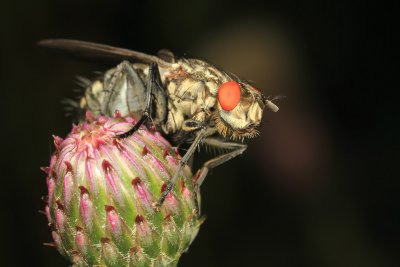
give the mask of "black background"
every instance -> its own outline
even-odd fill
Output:
[[[265,113],[266,120],[260,137],[249,142],[249,149],[244,155],[214,170],[202,187],[203,211],[208,217],[189,252],[182,257],[180,266],[400,266],[400,236],[398,154],[400,146],[397,95],[398,86],[394,38],[399,34],[395,26],[396,10],[391,5],[349,1],[338,2],[314,1],[195,1],[44,1],[8,1],[0,6],[1,125],[0,262],[0,266],[69,266],[54,249],[41,245],[51,239],[45,218],[38,211],[44,207],[41,197],[46,194],[45,176],[38,168],[48,164],[52,146],[51,134],[65,136],[71,127],[71,119],[65,117],[60,101],[66,97],[74,97],[74,75],[93,77],[93,70],[105,70],[104,66],[57,57],[37,48],[34,42],[46,38],[69,38],[92,41],[153,53],[162,48],[169,48],[180,56],[203,58],[254,82],[267,94],[284,94],[288,97],[279,103],[281,110],[278,114]],[[199,162],[210,156],[200,155]]]

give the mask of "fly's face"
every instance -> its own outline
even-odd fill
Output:
[[[217,111],[215,115],[216,126],[219,133],[225,137],[229,137],[234,140],[256,137],[259,133],[257,129],[261,122],[264,108],[268,107],[274,111],[277,111],[277,107],[264,97],[262,93],[250,85],[245,83],[233,81],[227,81],[229,82],[222,83],[218,90],[217,100],[218,99]]]

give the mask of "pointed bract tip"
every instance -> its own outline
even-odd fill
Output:
[[[73,266],[87,266],[87,265],[84,260],[82,256],[78,251],[74,250],[70,250],[69,253],[72,257],[72,259],[71,259],[74,264]]]
[[[46,212],[43,210],[38,210],[38,214],[39,213],[43,215],[46,215]]]
[[[139,224],[143,223],[145,219],[144,218],[142,215],[138,214],[135,219],[135,223],[138,224]]]
[[[53,140],[56,150],[58,150],[60,146],[63,141],[64,140],[60,137],[55,135],[53,135]]]
[[[121,118],[122,117],[120,112],[117,108],[114,113],[114,117],[117,118]]]
[[[170,221],[171,219],[171,213],[168,213],[163,219],[163,221]]]
[[[161,193],[163,193],[167,188],[167,183],[163,183],[163,185],[161,187]]]
[[[110,241],[111,240],[107,237],[102,237],[100,241],[102,241],[100,242],[104,244],[105,243],[109,243]]]
[[[53,232],[56,231],[56,227],[55,226],[53,223],[49,223],[48,225],[49,227]]]
[[[142,156],[144,156],[148,154],[149,152],[147,146],[144,146],[143,150],[142,151]]]
[[[56,200],[56,202],[58,209],[63,210],[64,210],[64,206],[60,200]]]
[[[115,211],[115,208],[113,206],[109,205],[105,205],[105,209],[107,213],[108,212]]]
[[[64,163],[67,169],[67,172],[72,172],[72,166],[70,162],[68,161],[64,161]]]
[[[170,156],[169,150],[167,149],[165,149],[163,153],[163,158],[165,159],[169,154]]]
[[[180,187],[182,193],[186,188],[186,185],[184,180],[182,179],[180,182]]]
[[[132,255],[133,254],[135,254],[139,252],[139,247],[133,247],[129,249],[129,253]]]
[[[113,139],[112,143],[118,150],[122,152],[126,150],[124,148],[120,141],[120,139],[116,138],[117,139]]]
[[[41,200],[45,203],[48,204],[48,202],[49,196],[42,196]]]
[[[89,194],[88,188],[87,190],[84,186],[79,186],[80,193],[81,195],[86,194],[90,195]]]
[[[135,178],[131,180],[133,181],[131,182],[133,186],[136,186],[141,184],[142,182],[140,178],[138,177]]]
[[[98,124],[105,124],[107,121],[107,117],[103,116],[100,116],[97,120]]]
[[[112,169],[112,166],[110,162],[106,160],[103,160],[102,164],[102,168],[105,173],[109,173]]]
[[[48,175],[50,172],[50,167],[40,167],[40,171],[41,170],[46,174]]]

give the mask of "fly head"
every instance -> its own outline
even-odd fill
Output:
[[[258,135],[260,133],[257,129],[261,122],[264,108],[267,107],[275,112],[278,110],[277,106],[267,99],[260,91],[249,84],[239,81],[231,80],[221,84],[218,90],[217,97],[218,101],[216,114],[214,116],[218,132],[224,137],[228,137],[234,140],[242,140],[246,138],[252,138]]]

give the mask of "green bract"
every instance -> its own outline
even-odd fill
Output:
[[[183,170],[178,182],[160,209],[156,210],[154,206],[167,182],[175,172],[180,157],[175,149],[157,132],[153,132],[143,127],[131,136],[121,140],[115,138],[115,135],[127,131],[135,123],[133,119],[120,117],[110,118],[101,117],[94,119],[89,117],[86,122],[75,126],[64,140],[58,137],[54,138],[56,150],[51,159],[50,166],[45,169],[47,176],[48,198],[45,210],[51,228],[55,247],[76,266],[175,266],[182,253],[186,251],[198,232],[201,221],[196,212],[194,185],[192,181],[192,175],[188,167]]]

